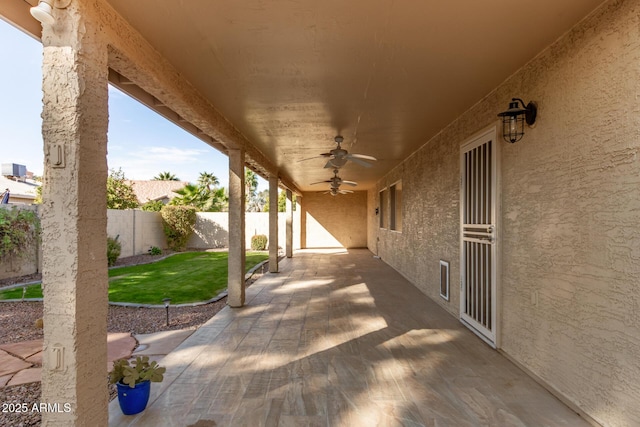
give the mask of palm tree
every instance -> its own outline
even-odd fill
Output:
[[[245,192],[246,206],[245,211],[251,205],[256,195],[257,188],[258,184],[258,179],[256,174],[251,170],[245,167]]]
[[[193,184],[187,184],[186,186],[180,189],[173,191],[180,195],[176,197],[171,200],[170,204],[174,205],[178,205],[199,207],[202,202],[202,195],[201,188]]]
[[[206,172],[201,172],[198,179],[198,184],[204,187],[205,187],[211,191],[212,190],[219,185],[219,181],[218,179],[214,174]]]
[[[218,212],[224,209],[227,198],[225,194],[224,188],[218,188],[210,191],[207,187],[200,185],[188,184],[184,187],[174,192],[180,195],[172,199],[171,204],[174,205],[179,205],[192,206],[203,212]]]
[[[264,208],[268,208],[269,196],[269,190],[263,190],[263,191],[256,193],[252,199],[249,202],[246,208],[246,212],[269,212]]]
[[[166,181],[179,181],[179,178],[174,174],[170,172],[166,171],[167,172],[162,172],[153,178],[153,180]]]

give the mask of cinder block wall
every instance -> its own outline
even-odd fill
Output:
[[[162,227],[162,221],[159,212],[150,212],[139,210],[114,210],[110,209],[108,212],[107,235],[114,238],[119,235],[118,239],[122,246],[121,257],[125,257],[145,253],[153,246],[164,248],[166,247],[166,239]]]
[[[23,256],[17,257],[9,257],[3,260],[0,264],[0,279],[8,278],[32,274],[40,272],[42,267],[41,263],[42,259],[41,247],[39,237],[29,247],[25,248]],[[13,209],[30,210],[38,213],[38,205],[3,205],[0,209]]]
[[[122,248],[120,257],[124,257],[147,253],[150,248],[155,246],[163,249],[167,247],[166,240],[162,226],[162,221],[159,213],[139,210],[113,210],[108,210],[107,235],[114,238],[117,236]],[[228,214],[224,212],[198,212],[195,231],[187,244],[188,248],[197,249],[224,248],[228,247]],[[26,256],[22,258],[12,258],[0,264],[0,279],[31,274],[41,271],[41,261],[42,257],[40,245],[34,245],[32,249],[28,247]],[[256,234],[269,235],[269,214],[264,212],[258,213],[246,213],[246,225],[245,232],[247,250],[251,247],[251,237]],[[293,213],[293,250],[300,248],[300,205]],[[278,220],[279,224],[278,231],[279,246],[284,248],[286,243],[286,213],[278,213]],[[28,209],[37,210],[37,205],[19,205],[19,209]]]
[[[197,249],[219,248],[228,247],[228,214],[225,212],[199,212],[197,215],[197,220],[194,233],[189,240],[187,247]],[[251,248],[251,237],[257,234],[269,235],[269,213],[265,212],[247,212],[245,218],[245,242],[247,250]],[[286,244],[286,214],[281,211],[278,215],[278,246],[284,248]],[[300,249],[300,209],[298,208],[293,214],[293,249]]]
[[[640,298],[638,287],[640,272],[640,93],[640,1],[610,1],[552,45],[432,139],[378,183],[377,188],[369,192],[368,247],[456,317],[459,313],[459,249],[460,145],[478,131],[497,122],[496,113],[505,110],[511,97],[538,101],[539,115],[535,128],[527,129],[523,140],[512,145],[499,139],[501,162],[502,278],[500,286],[502,317],[498,320],[502,351],[595,420],[607,426],[640,426]],[[380,229],[373,209],[379,206],[378,191],[401,178],[403,185],[403,233]],[[438,259],[451,261],[451,300],[447,302],[438,297]]]

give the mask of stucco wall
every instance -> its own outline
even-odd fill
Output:
[[[485,126],[496,123],[496,114],[506,108],[511,96],[539,102],[539,119],[534,129],[527,129],[523,140],[513,145],[499,140],[501,153],[502,257],[500,344],[503,351],[599,423],[609,426],[640,426],[640,327],[638,281],[640,274],[640,116],[640,1],[610,1],[428,142],[425,146],[383,179],[369,194],[368,245],[375,252],[377,237],[380,256],[456,316],[459,312],[459,145]],[[378,203],[378,191],[399,179],[403,179],[404,219],[402,234],[378,229],[374,210]],[[452,299],[449,304],[438,297],[437,263],[440,258],[451,261]]]
[[[369,233],[369,248],[386,262],[397,270],[449,312],[457,315],[459,307],[459,287],[452,284],[458,283],[459,271],[459,143],[451,136],[444,133],[431,140],[428,146],[420,150],[406,160],[401,167],[396,168],[381,181],[376,189],[369,191],[369,199],[373,204],[368,210],[370,228]],[[403,215],[401,232],[393,231],[387,226],[380,228],[379,221],[380,211],[376,216],[375,209],[383,210],[388,222],[390,211],[390,198],[386,197],[384,206],[380,206],[380,191],[386,190],[398,181],[402,182],[402,207]],[[440,260],[448,261],[450,265],[451,288],[449,302],[439,297]]]
[[[334,196],[320,192],[314,192],[304,193],[301,206],[301,247],[306,248],[336,247],[355,248],[367,247],[367,192],[357,191],[353,193]]]

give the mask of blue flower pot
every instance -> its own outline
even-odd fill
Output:
[[[132,389],[129,385],[118,382],[117,385],[119,404],[124,415],[133,415],[141,412],[145,409],[149,399],[150,393],[150,381],[144,381],[144,382],[137,384]]]

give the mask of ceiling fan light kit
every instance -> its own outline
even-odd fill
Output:
[[[70,3],[70,0],[40,0],[36,6],[30,8],[30,12],[32,16],[43,24],[51,25],[55,22],[55,18],[53,16],[53,8],[64,9],[68,7]]]

